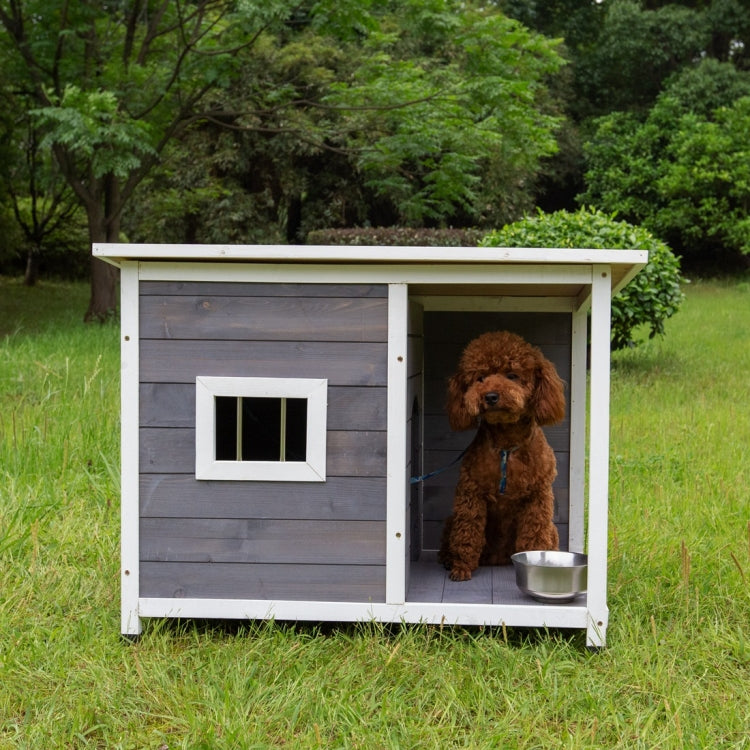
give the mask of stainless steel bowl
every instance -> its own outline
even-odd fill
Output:
[[[514,565],[517,585],[521,591],[541,601],[552,603],[571,601],[580,594],[585,593],[587,588],[587,555],[580,553],[557,551],[528,551],[516,553],[510,557]]]

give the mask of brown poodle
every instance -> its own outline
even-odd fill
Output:
[[[458,370],[449,381],[447,410],[451,428],[459,431],[478,427],[476,435],[463,457],[454,502],[453,514],[446,520],[439,557],[454,581],[466,581],[479,565],[501,565],[510,563],[510,555],[518,551],[558,549],[558,532],[553,523],[554,502],[552,484],[557,473],[555,456],[539,426],[562,422],[565,411],[564,387],[554,367],[542,353],[519,336],[508,332],[490,332],[482,335],[469,343],[461,357]]]

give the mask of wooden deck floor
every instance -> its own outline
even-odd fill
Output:
[[[546,605],[520,591],[516,585],[513,565],[481,567],[472,574],[471,580],[463,582],[451,581],[446,570],[437,561],[436,553],[425,552],[418,561],[410,563],[410,577],[406,601],[417,602],[488,604],[505,604],[534,605],[542,607]],[[567,603],[572,606],[580,606],[586,603],[586,596],[580,596],[573,602]]]

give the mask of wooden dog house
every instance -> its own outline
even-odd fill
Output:
[[[143,617],[237,618],[328,621],[369,620],[586,629],[589,646],[605,645],[606,629],[610,300],[648,260],[641,250],[364,247],[150,245],[101,244],[93,254],[120,267],[122,298],[122,633],[137,636]],[[547,433],[557,456],[556,515],[563,547],[589,554],[588,594],[566,604],[542,604],[518,592],[511,566],[478,569],[470,582],[452,583],[435,558],[442,520],[449,514],[458,468],[451,463],[471,439],[471,433],[451,433],[444,412],[445,384],[464,345],[480,332],[511,329],[541,348],[568,384],[568,418]],[[445,466],[450,468],[422,483],[409,480]],[[590,376],[587,380],[587,346],[590,342]]]

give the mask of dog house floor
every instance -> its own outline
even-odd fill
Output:
[[[509,604],[547,606],[522,592],[516,587],[514,566],[482,566],[473,573],[469,581],[455,582],[450,579],[448,573],[438,561],[436,552],[423,552],[419,560],[410,563],[410,578],[406,601],[416,602],[491,604]],[[585,606],[586,596],[581,596],[572,601],[558,606]]]

